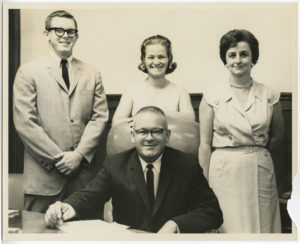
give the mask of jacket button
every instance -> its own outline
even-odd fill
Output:
[[[74,121],[73,119],[70,120],[72,124]]]
[[[74,147],[69,148],[73,151],[74,149]]]

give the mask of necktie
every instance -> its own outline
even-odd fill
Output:
[[[149,163],[148,165],[147,163],[147,167],[146,180],[148,193],[150,204],[151,210],[153,210],[154,202],[154,177],[152,167],[153,169],[153,165]]]
[[[67,65],[68,61],[64,59],[61,60],[62,70],[62,76],[68,89],[69,89],[70,84],[69,79],[68,69]]]

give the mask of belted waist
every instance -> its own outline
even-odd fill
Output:
[[[223,147],[215,148],[215,150],[219,150],[232,151],[237,151],[241,152],[250,153],[257,151],[266,150],[266,148],[262,146],[256,145],[252,145],[254,146],[246,146],[230,147]]]

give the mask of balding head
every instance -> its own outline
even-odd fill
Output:
[[[156,107],[152,106],[148,106],[141,109],[137,112],[134,118],[133,128],[131,134],[132,143],[134,143],[140,156],[147,162],[151,163],[157,159],[162,153],[166,144],[169,142],[170,134],[168,127],[167,120],[163,111]]]

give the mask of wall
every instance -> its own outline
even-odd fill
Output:
[[[167,77],[178,84],[184,86],[190,93],[200,93],[213,82],[226,80],[228,76],[227,72],[218,56],[218,47],[221,36],[231,29],[238,28],[248,29],[255,34],[260,43],[260,58],[252,73],[253,78],[271,86],[282,92],[290,92],[294,89],[292,83],[296,84],[297,64],[297,7],[296,3],[227,3],[159,4],[103,4],[97,3],[92,6],[87,4],[67,5],[54,4],[52,8],[42,9],[38,7],[21,10],[21,64],[31,61],[47,53],[47,42],[43,35],[45,17],[53,11],[62,8],[70,11],[77,19],[79,26],[79,38],[74,50],[74,55],[98,67],[102,74],[105,88],[107,94],[120,94],[133,82],[145,79],[145,74],[137,69],[140,59],[140,46],[143,40],[151,35],[160,34],[167,36],[173,43],[174,61],[178,62],[178,69]]]

